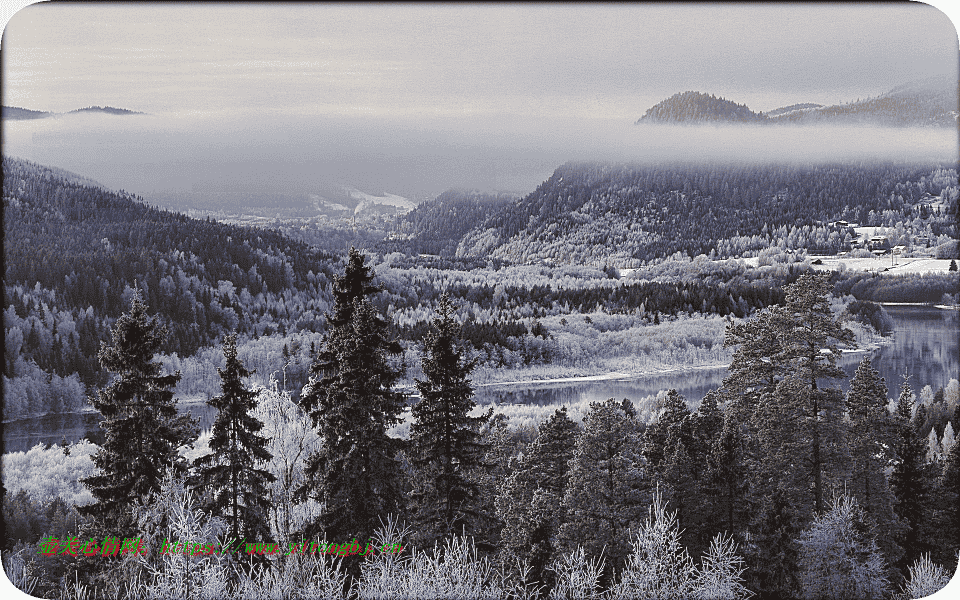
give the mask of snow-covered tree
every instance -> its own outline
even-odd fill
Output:
[[[858,598],[863,599],[885,598],[889,591],[889,582],[886,577],[884,561],[872,534],[872,524],[854,499],[845,495],[836,498],[831,509],[816,517],[811,527],[802,533],[798,541],[800,547],[799,564],[799,579],[803,598],[813,600]]]
[[[927,437],[927,441],[926,462],[938,462],[942,460],[944,456],[944,453],[937,435],[936,427],[933,427]]]

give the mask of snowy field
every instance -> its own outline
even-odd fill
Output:
[[[807,256],[811,263],[819,259],[823,263],[818,265],[811,265],[818,270],[842,270],[847,269],[865,271],[886,272],[892,274],[915,274],[944,273],[948,272],[950,259],[938,259],[923,257],[906,257],[891,255],[886,255],[878,258],[874,257],[866,258],[855,258],[832,256]]]
[[[855,258],[836,256],[824,256],[808,255],[807,258],[813,268],[817,270],[851,270],[881,272],[892,274],[911,274],[946,273],[949,269],[950,260],[924,257],[907,257],[888,255],[879,257]],[[741,259],[745,264],[756,268],[759,261],[758,257]],[[819,259],[822,264],[811,264]]]

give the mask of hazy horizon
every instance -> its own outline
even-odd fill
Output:
[[[670,128],[632,125],[650,107],[675,93],[697,89],[765,112],[800,102],[835,104],[876,96],[910,81],[935,76],[959,77],[957,31],[941,11],[926,5],[425,5],[174,5],[148,4],[36,4],[17,13],[3,33],[3,105],[61,113],[97,104],[150,113],[145,116],[74,115],[66,118],[4,123],[3,153],[70,170],[109,186],[147,196],[154,191],[310,193],[324,186],[352,185],[371,193],[387,192],[422,198],[455,187],[528,193],[563,163],[576,160],[727,159],[742,160],[956,160],[957,136],[954,130],[840,127],[792,129]]]

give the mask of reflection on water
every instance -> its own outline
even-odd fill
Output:
[[[947,384],[950,379],[960,377],[960,352],[957,333],[960,316],[957,312],[919,306],[890,306],[886,309],[895,322],[893,342],[869,353],[875,366],[886,381],[890,396],[896,396],[904,373],[911,374],[910,383],[916,392],[929,384],[934,390]],[[655,375],[633,379],[547,384],[494,385],[477,388],[476,399],[479,404],[530,404],[545,405],[600,401],[610,398],[638,400],[664,390],[673,388],[695,404],[710,390],[719,387],[727,371],[725,367]],[[64,438],[70,443],[85,437],[96,443],[102,442],[102,432],[99,427],[99,413],[78,414],[52,415],[5,424],[3,434],[4,452],[25,451],[38,443],[57,444]],[[198,417],[202,428],[211,428],[217,410],[202,402],[179,407]],[[848,375],[852,377],[864,353],[854,353],[842,356],[841,365]],[[840,385],[846,390],[848,383],[845,379]]]

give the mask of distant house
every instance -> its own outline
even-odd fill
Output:
[[[896,245],[898,246],[894,246],[891,250],[893,254],[898,255],[899,255],[903,254],[906,250],[906,246],[904,245]]]
[[[868,243],[868,249],[875,254],[879,253],[885,255],[890,248],[889,240],[886,236],[876,235],[871,237]]]

